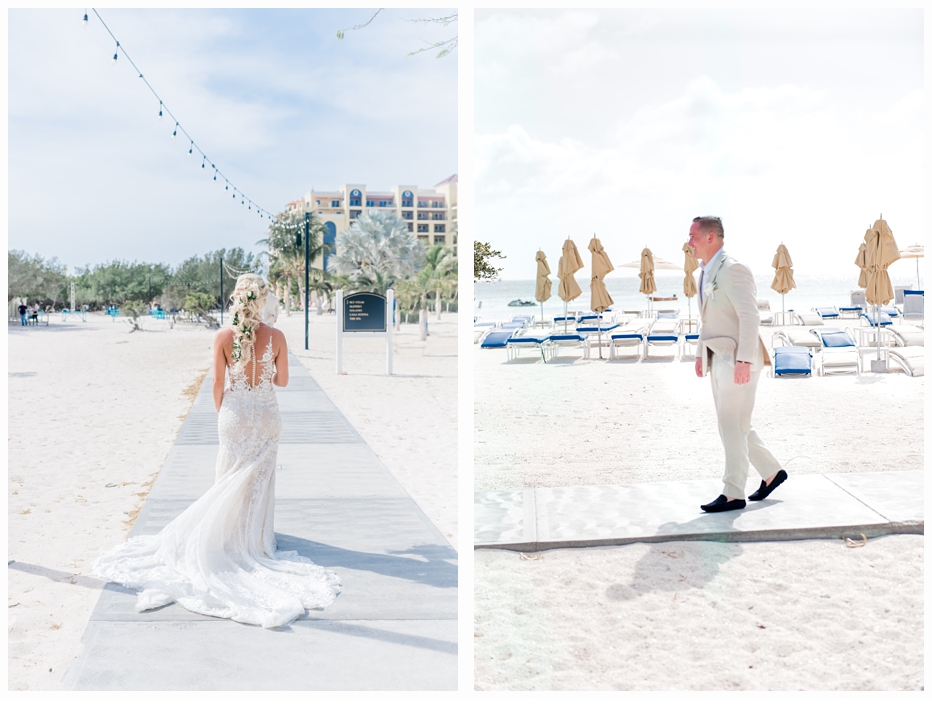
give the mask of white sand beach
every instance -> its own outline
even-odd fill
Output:
[[[528,556],[506,551],[477,550],[475,576],[476,688],[481,689],[920,689],[923,684],[923,536],[895,536],[870,540],[865,547],[849,548],[840,540],[724,544],[692,542],[558,550]],[[674,346],[643,362],[583,360],[578,349],[545,364],[532,351],[509,363],[504,352],[475,348],[475,490],[491,490],[721,478],[723,457],[708,380],[696,378],[691,360],[673,360]],[[794,475],[916,469],[924,468],[924,379],[891,372],[775,380],[763,374],[758,389],[753,424],[793,479]],[[752,471],[748,491],[759,484]]]
[[[144,331],[132,333],[124,320],[90,314],[87,323],[52,321],[51,326],[21,328],[18,322],[9,325],[8,643],[9,688],[15,690],[59,690],[63,672],[80,651],[80,640],[103,583],[91,575],[91,565],[99,553],[125,540],[209,367],[214,330],[180,324],[170,330],[167,323],[144,319]],[[292,348],[336,404],[430,518],[454,544],[456,533],[456,315],[431,323],[431,337],[420,343],[414,324],[404,328],[396,339],[395,378],[384,376],[384,342],[380,358],[368,359],[366,347],[377,340],[355,340],[347,347],[346,376],[336,377],[328,352],[333,352],[334,316],[311,317],[311,352],[303,355],[303,317],[297,314],[279,320]]]

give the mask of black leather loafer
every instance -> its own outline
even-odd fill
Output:
[[[780,470],[775,477],[771,484],[767,485],[765,481],[762,481],[758,490],[750,495],[749,495],[748,499],[752,501],[760,501],[764,499],[789,477],[784,470]]]
[[[709,504],[699,505],[702,510],[709,513],[720,512],[743,509],[746,507],[746,501],[743,499],[735,499],[731,501],[727,501],[726,495],[721,495]]]

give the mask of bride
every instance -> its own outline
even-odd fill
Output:
[[[239,276],[231,301],[232,327],[221,329],[214,340],[213,399],[219,414],[220,445],[214,486],[157,535],[134,537],[98,558],[93,568],[96,575],[139,591],[136,607],[138,612],[175,602],[193,612],[269,628],[285,625],[312,609],[328,607],[342,588],[338,576],[292,551],[277,551],[273,528],[275,466],[282,423],[273,384],[284,388],[288,382],[288,354],[284,333],[261,322],[268,289],[260,276],[249,274]],[[223,386],[229,370],[229,386]]]

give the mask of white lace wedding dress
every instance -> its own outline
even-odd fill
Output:
[[[193,612],[268,627],[282,626],[303,615],[305,610],[327,607],[341,590],[339,577],[293,551],[277,552],[273,528],[275,466],[282,422],[272,381],[274,371],[271,336],[254,387],[250,386],[245,374],[237,375],[230,369],[230,384],[224,392],[219,417],[220,446],[214,486],[155,536],[136,536],[100,557],[93,566],[95,574],[139,591],[136,608],[139,612],[175,602]]]

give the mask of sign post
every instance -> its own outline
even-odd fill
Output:
[[[342,355],[343,339],[349,337],[386,337],[387,374],[392,376],[393,320],[394,291],[390,288],[384,296],[374,293],[355,293],[344,296],[342,289],[335,292],[336,302],[337,326],[336,339],[336,374],[343,374]]]

